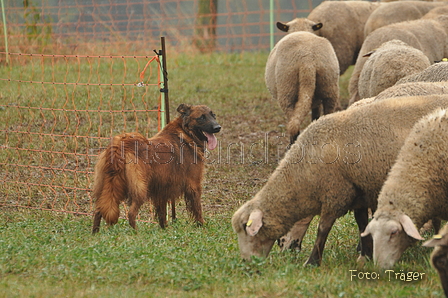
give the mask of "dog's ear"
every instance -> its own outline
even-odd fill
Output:
[[[181,116],[185,117],[183,116],[189,115],[189,114],[191,110],[191,105],[185,104],[180,104],[178,108],[177,107],[177,111],[181,114]]]

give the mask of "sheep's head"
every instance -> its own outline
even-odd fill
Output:
[[[391,268],[398,260],[406,249],[416,240],[423,240],[411,219],[406,215],[400,211],[384,211],[378,210],[375,214],[373,220],[368,225],[365,230],[361,235],[363,237],[371,235],[373,239],[373,256],[375,264],[384,269]]]
[[[280,30],[288,33],[300,31],[305,31],[309,32],[314,33],[323,27],[323,23],[317,23],[306,18],[297,18],[287,23],[277,22],[277,28]]]
[[[439,275],[441,282],[443,288],[446,296],[448,297],[448,225],[446,225],[440,233],[436,235],[434,235],[433,239],[426,241],[422,246],[431,247],[435,247],[431,255],[431,262],[433,266],[437,271]]]
[[[267,257],[275,241],[267,237],[264,233],[259,231],[263,225],[263,214],[261,210],[257,209],[248,212],[245,204],[233,215],[232,223],[234,230],[238,236],[238,242],[242,259],[250,260],[252,256],[263,257]]]

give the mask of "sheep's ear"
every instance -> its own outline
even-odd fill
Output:
[[[321,23],[316,23],[318,24],[314,24],[312,27],[313,31],[316,31],[322,28],[323,26],[323,24]]]
[[[281,22],[277,22],[277,28],[282,31],[287,32],[288,32],[289,28],[289,26],[284,23]]]
[[[252,212],[249,217],[248,221],[246,224],[246,233],[250,236],[255,236],[259,231],[262,226],[262,219],[263,215],[262,211],[257,209],[257,210],[252,211]]]
[[[376,49],[375,49],[371,51],[362,56],[363,57],[369,57],[376,52]]]
[[[425,239],[421,237],[417,229],[412,221],[407,215],[403,214],[402,213],[399,217],[399,221],[407,235],[415,239],[419,240],[423,240]]]
[[[177,109],[178,112],[183,116],[188,115],[191,110],[191,105],[185,104],[180,104],[178,108]]]
[[[445,247],[448,246],[448,234],[443,235],[437,234],[433,236],[433,238],[423,243],[422,245],[426,247],[445,246]]]
[[[365,237],[371,234],[370,230],[369,228],[370,224],[368,224],[365,229],[364,232],[363,231],[360,235],[361,237]]]

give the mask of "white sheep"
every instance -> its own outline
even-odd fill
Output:
[[[402,79],[398,80],[396,84],[400,84],[412,82],[441,82],[448,81],[448,62],[441,62],[439,63],[435,63],[418,73],[412,74],[402,78]]]
[[[444,94],[448,94],[448,82],[444,81],[445,82],[412,82],[395,85],[385,90],[377,95],[373,100],[380,100],[393,97],[412,96],[424,96],[429,95]]]
[[[403,97],[383,100],[360,107],[326,115],[315,121],[304,130],[261,190],[234,213],[232,220],[233,229],[237,233],[241,256],[245,259],[249,259],[253,256],[267,257],[275,241],[288,232],[296,222],[320,214],[318,233],[313,250],[305,264],[320,264],[327,236],[335,220],[353,209],[360,233],[364,230],[368,222],[368,208],[376,208],[377,196],[398,153],[415,122],[429,112],[439,107],[448,108],[448,96],[429,96],[427,97]],[[370,255],[372,247],[371,239],[364,237],[361,240],[361,256]]]
[[[330,41],[338,58],[340,70],[340,74],[344,73],[348,67],[356,62],[356,58],[364,40],[364,26],[369,16],[380,4],[367,1],[324,1],[313,9],[310,13],[307,18],[297,18],[287,23],[277,22],[278,29],[289,33],[297,31],[307,31],[326,38]]]
[[[369,56],[362,69],[359,79],[358,89],[360,98],[364,98],[373,97],[377,95],[382,91],[394,85],[400,79],[408,75],[422,71],[431,65],[430,61],[423,52],[399,40],[394,39],[384,43],[377,49],[368,54]]]
[[[447,3],[443,3],[446,5],[443,6],[434,8],[427,13],[421,18],[425,19],[430,18],[435,18],[441,15],[445,15],[448,14],[448,5],[445,4]]]
[[[422,51],[428,58],[431,64],[440,60],[448,55],[448,16],[440,16],[435,19],[422,19],[398,23],[379,28],[367,36],[361,48],[351,77],[349,83],[349,89],[350,97],[349,105],[360,99],[358,87],[359,78],[364,65],[367,60],[366,54],[377,48],[382,44],[390,40],[397,39],[402,41],[413,47]]]
[[[332,113],[340,106],[339,99],[339,70],[337,58],[331,45],[328,40],[308,32],[293,32],[283,37],[271,51],[266,64],[265,77],[266,85],[274,100],[278,101],[288,120],[287,129],[293,144],[300,131],[300,127],[306,116],[312,111],[312,120],[319,118],[321,105],[325,114]]]
[[[368,98],[364,98],[354,103],[347,108],[350,109],[358,107],[364,105],[372,103],[372,102],[395,97],[412,96],[416,96],[439,95],[448,94],[448,82],[411,82],[409,83],[397,84],[383,91],[376,96]]]
[[[420,19],[433,9],[441,6],[445,6],[447,4],[443,2],[408,1],[397,1],[399,2],[384,3],[371,13],[365,24],[364,31],[364,36],[367,37],[372,32],[377,29],[390,24],[406,21]]]
[[[416,123],[406,140],[399,153],[396,161],[391,169],[378,197],[378,208],[374,214],[373,218],[361,236],[372,235],[374,247],[373,254],[374,261],[380,268],[391,268],[409,246],[416,240],[423,240],[418,231],[426,222],[432,219],[448,219],[448,171],[446,166],[448,162],[448,114],[446,109],[437,109]]]
[[[431,264],[437,271],[446,297],[448,297],[448,224],[442,228],[442,230],[430,240],[426,241],[422,246],[431,247],[435,247],[431,255]]]

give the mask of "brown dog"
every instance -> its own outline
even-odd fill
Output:
[[[166,228],[166,218],[167,204],[184,195],[187,210],[198,224],[203,224],[201,202],[202,182],[204,167],[204,152],[206,144],[211,151],[217,146],[217,140],[213,134],[219,132],[221,127],[217,122],[214,114],[208,106],[200,105],[193,106],[182,104],[176,109],[181,115],[172,121],[162,130],[149,140],[138,133],[126,133],[114,137],[111,143],[99,156],[95,167],[93,195],[96,199],[92,233],[99,232],[102,217],[109,226],[117,223],[120,211],[119,204],[126,199],[130,207],[128,212],[129,224],[136,229],[135,220],[139,209],[146,199],[150,199],[155,208],[159,223],[162,228]]]

